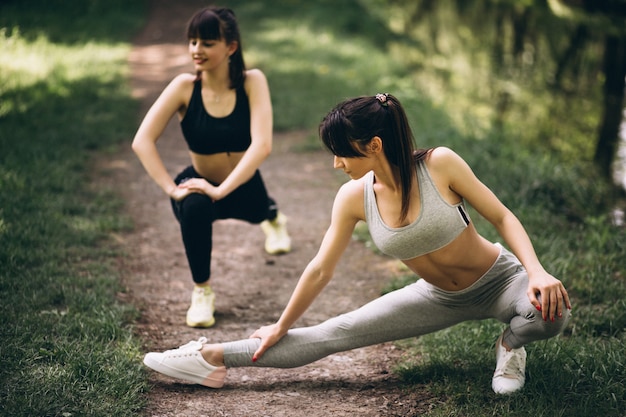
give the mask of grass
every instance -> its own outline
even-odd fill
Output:
[[[122,211],[123,201],[110,190],[100,190],[90,187],[93,157],[104,158],[116,149],[118,143],[132,134],[138,107],[128,94],[126,58],[129,50],[128,38],[141,24],[144,11],[139,3],[130,8],[123,2],[42,2],[26,7],[14,2],[4,2],[0,7],[0,125],[0,312],[4,323],[0,331],[0,414],[15,416],[134,416],[141,409],[147,387],[140,359],[140,342],[132,335],[132,324],[137,315],[133,307],[118,301],[117,294],[122,292],[116,261],[121,254],[111,238],[112,233],[130,230],[132,224]],[[126,30],[110,31],[110,25],[121,20]]]
[[[498,398],[491,392],[492,346],[503,325],[493,322],[467,323],[432,335],[399,343],[415,359],[400,365],[398,371],[408,383],[423,384],[441,400],[428,415],[483,416],[499,415],[570,416],[622,415],[626,405],[624,350],[626,319],[626,242],[623,228],[614,227],[608,214],[615,201],[613,191],[599,180],[584,158],[574,158],[568,148],[588,140],[589,128],[597,118],[592,93],[575,101],[568,97],[569,108],[542,89],[500,76],[495,84],[515,93],[518,106],[504,125],[494,129],[488,78],[480,64],[477,47],[463,55],[463,47],[424,58],[428,45],[419,32],[410,39],[398,35],[378,0],[309,2],[286,0],[268,7],[263,2],[229,1],[239,16],[248,66],[264,69],[272,88],[276,129],[315,130],[321,117],[337,102],[350,96],[387,91],[396,94],[406,106],[420,146],[445,145],[455,148],[525,224],[546,267],[564,281],[574,301],[574,317],[564,336],[529,346],[528,383],[522,394]],[[142,4],[119,1],[30,1],[28,8],[15,0],[0,4],[0,247],[0,313],[7,324],[0,329],[0,414],[15,416],[139,415],[148,388],[141,364],[141,343],[131,332],[136,310],[119,300],[122,292],[116,261],[122,255],[112,236],[133,228],[115,191],[91,188],[91,166],[95,158],[108,158],[134,134],[139,104],[130,98],[127,83],[129,40],[145,14]],[[472,212],[476,226],[488,239],[499,240],[492,228]],[[410,283],[416,278],[407,273],[389,284],[388,291]],[[454,45],[454,31],[448,31],[446,45]],[[361,228],[357,235],[367,242],[367,228]]]

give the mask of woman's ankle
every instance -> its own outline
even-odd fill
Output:
[[[220,344],[205,344],[201,351],[202,356],[205,361],[211,365],[217,367],[224,366],[224,360],[223,349]]]

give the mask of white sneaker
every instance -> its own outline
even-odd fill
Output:
[[[210,287],[211,286],[196,286],[192,293],[191,305],[187,312],[186,319],[187,325],[191,327],[200,327],[204,328],[213,326],[215,322],[214,315],[214,309],[215,295]]]
[[[226,369],[223,365],[218,367],[211,365],[205,361],[200,352],[207,339],[203,337],[196,341],[192,341],[176,349],[166,351],[162,353],[155,352],[151,352],[145,355],[144,360],[145,365],[154,370],[170,377],[181,379],[213,388],[220,388],[224,385],[224,381],[226,374]]]
[[[497,362],[492,381],[492,388],[495,393],[500,394],[510,394],[521,389],[524,385],[525,381],[525,368],[527,355],[524,348],[512,349],[508,352],[502,344],[502,336],[501,334],[496,343],[496,358]]]
[[[291,249],[291,240],[287,232],[286,223],[287,225],[287,217],[279,212],[277,216],[274,220],[266,220],[261,223],[261,227],[266,236],[265,247],[266,252],[273,255],[288,253]]]

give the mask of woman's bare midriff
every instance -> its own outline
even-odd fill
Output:
[[[488,271],[497,259],[501,249],[479,235],[471,223],[458,237],[445,247],[425,255],[403,261],[413,272],[431,284],[445,291],[457,291],[469,287]]]
[[[192,164],[197,173],[206,179],[213,183],[218,184],[222,183],[240,161],[244,154],[244,152],[226,152],[208,155],[203,155],[190,152]]]

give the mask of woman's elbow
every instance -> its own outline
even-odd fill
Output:
[[[131,144],[131,148],[135,154],[139,155],[143,153],[146,150],[147,144],[146,140],[139,136],[135,136]]]
[[[265,160],[271,153],[272,149],[271,145],[259,144],[250,147],[247,152],[248,152],[254,155],[261,161]]]
[[[313,269],[313,273],[312,275],[314,280],[318,286],[322,288],[326,286],[332,279],[334,274],[334,270],[318,265]]]
[[[139,149],[139,145],[137,139],[135,138],[131,143],[131,148],[135,154],[137,154]]]
[[[259,153],[265,158],[269,156],[271,154],[272,150],[272,142],[270,139],[269,141],[265,141],[259,148]]]

